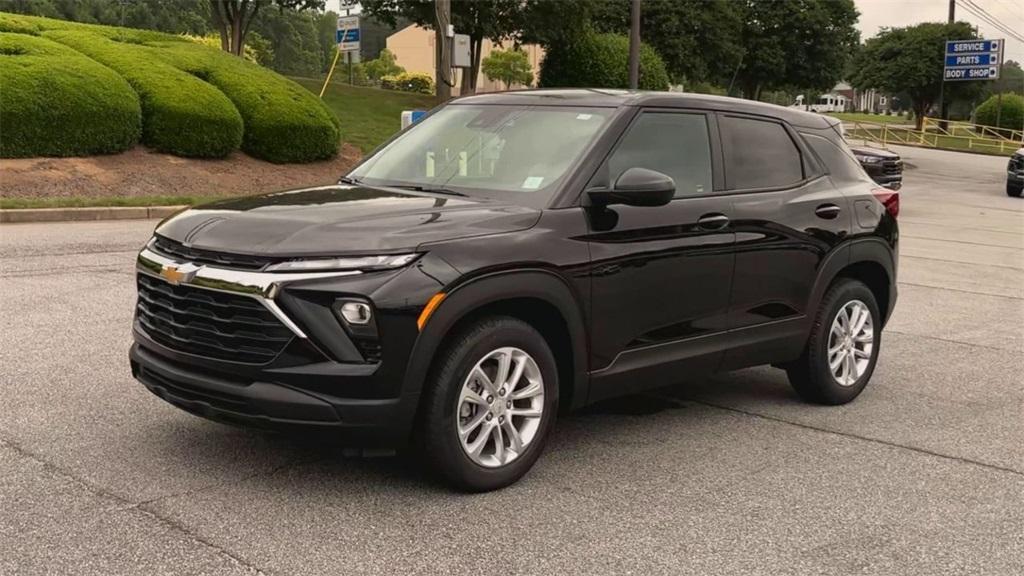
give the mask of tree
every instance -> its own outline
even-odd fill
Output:
[[[923,118],[942,95],[949,102],[959,98],[968,99],[977,94],[981,88],[978,82],[946,82],[943,88],[943,75],[945,44],[946,39],[971,39],[977,37],[972,26],[965,22],[949,23],[925,23],[903,28],[887,28],[866,42],[856,54],[850,79],[852,85],[859,89],[875,89],[892,94],[905,93],[910,100],[918,131],[923,127]]]
[[[674,81],[688,84],[701,81],[727,83],[741,56],[742,4],[731,0],[642,0],[641,27],[643,41],[657,50]],[[629,30],[630,0],[605,0],[594,5],[590,22],[596,30],[624,34]]]
[[[395,55],[385,47],[376,59],[365,61],[364,68],[369,79],[378,81],[385,76],[396,76],[406,71],[404,68],[396,63]]]
[[[847,62],[859,40],[859,34],[855,27],[859,15],[852,0],[747,0],[739,5],[742,29],[739,39],[742,49],[741,63],[735,71],[736,82],[747,99],[758,99],[762,91],[796,87],[811,90],[828,91],[841,79]]]
[[[239,56],[242,52],[246,37],[253,21],[263,6],[271,3],[271,0],[209,0],[211,19],[215,28],[220,34],[222,50]],[[322,10],[326,0],[272,0],[279,10],[294,10],[301,11],[309,9]]]
[[[503,82],[507,90],[512,84],[531,85],[533,81],[533,74],[527,54],[523,51],[518,49],[500,50],[492,51],[490,55],[482,60],[482,71],[490,80]]]
[[[600,34],[590,31],[577,36],[574,41],[550,46],[542,65],[539,82],[540,87],[576,87],[629,88],[628,62],[629,42],[628,36],[608,33]],[[663,62],[654,49],[644,43],[640,46],[640,75],[639,88],[646,90],[664,90],[668,88],[669,78]]]
[[[451,0],[451,22],[457,33],[467,34],[470,38],[471,58],[471,67],[462,77],[461,94],[475,93],[480,67],[482,42],[485,38],[499,42],[511,36],[519,30],[520,21],[519,12],[522,7],[522,0]],[[365,13],[380,21],[394,26],[399,18],[405,18],[425,28],[436,30],[435,3],[431,0],[364,0],[360,3]]]

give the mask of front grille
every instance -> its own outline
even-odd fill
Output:
[[[264,306],[253,298],[184,286],[175,286],[142,274],[138,274],[138,292],[137,317],[143,329],[155,341],[174,350],[205,357],[254,364],[271,362],[285,347],[294,335]]]
[[[277,260],[263,257],[224,253],[187,247],[183,244],[157,235],[151,248],[157,252],[176,259],[189,261],[199,264],[213,265],[224,268],[251,270],[260,270]]]
[[[902,160],[886,160],[883,164],[883,170],[884,174],[889,175],[897,175],[902,173],[903,168],[902,164]]]

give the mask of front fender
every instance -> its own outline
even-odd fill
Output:
[[[552,271],[537,268],[495,272],[461,281],[446,289],[446,297],[429,318],[416,341],[409,359],[402,388],[405,394],[418,397],[421,393],[432,363],[446,337],[459,321],[485,306],[506,300],[528,298],[540,300],[556,308],[562,316],[568,329],[573,355],[573,408],[580,406],[587,397],[589,381],[587,375],[588,339],[579,297],[561,276]]]

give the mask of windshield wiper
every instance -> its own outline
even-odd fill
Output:
[[[359,180],[353,177],[349,177],[345,176],[347,177],[342,177],[339,179],[339,183],[348,184],[360,184]]]
[[[449,189],[440,187],[434,187],[419,185],[390,185],[390,187],[395,188],[409,190],[426,193],[432,193],[464,197],[468,195],[464,193]]]

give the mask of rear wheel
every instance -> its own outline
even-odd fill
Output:
[[[467,491],[488,491],[507,486],[522,477],[539,457],[555,418],[558,394],[557,371],[554,358],[544,338],[529,324],[510,317],[494,317],[479,321],[460,333],[449,343],[441,357],[425,392],[420,432],[424,456],[431,467],[454,486]]]
[[[834,405],[850,402],[860,394],[870,379],[878,357],[881,332],[881,318],[875,297],[869,288],[857,280],[842,278],[835,282],[823,298],[803,356],[787,368],[788,377],[795,391],[804,399],[811,402]]]

